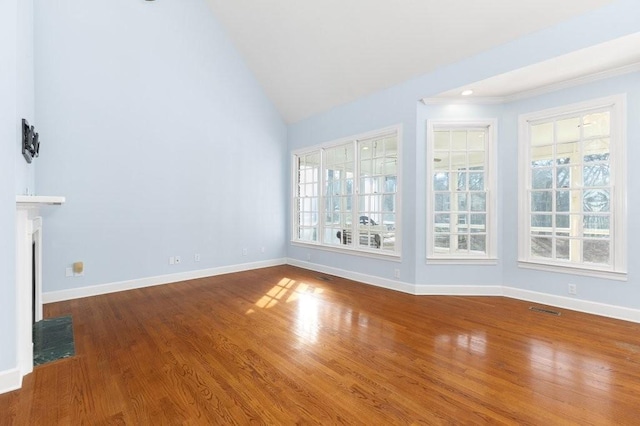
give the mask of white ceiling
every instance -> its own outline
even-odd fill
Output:
[[[274,104],[288,123],[294,122],[446,65],[607,4],[614,0],[368,0],[325,0],[312,2],[307,0],[208,0],[215,14]]]

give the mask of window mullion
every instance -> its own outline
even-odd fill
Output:
[[[327,180],[325,174],[327,173],[326,166],[326,150],[321,147],[320,152],[319,179],[318,202],[318,220],[317,224],[318,242],[322,245],[324,242],[324,234],[326,218],[326,202]]]
[[[351,242],[353,246],[357,246],[356,242],[359,241],[359,220],[361,184],[361,173],[359,141],[354,139],[353,144],[354,160],[354,190],[352,196],[352,209],[351,213],[352,233],[352,238]]]

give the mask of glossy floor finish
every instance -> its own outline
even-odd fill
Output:
[[[562,310],[560,316],[531,311],[529,303],[495,297],[418,297],[369,286],[288,266],[283,266],[46,305],[46,317],[73,315],[76,356],[36,367],[33,373],[25,378],[22,390],[0,395],[0,424],[26,425],[85,424],[364,424],[371,425],[394,424],[637,424],[640,420],[640,325]]]

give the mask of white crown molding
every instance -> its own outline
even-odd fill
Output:
[[[640,71],[640,62],[636,62],[631,64],[583,76],[560,81],[552,83],[535,88],[509,94],[504,96],[488,97],[470,97],[460,98],[459,96],[422,98],[421,101],[426,105],[465,104],[502,104],[534,97],[545,94],[602,80],[622,75]]]
[[[130,280],[110,283],[86,287],[43,293],[43,303],[51,303],[123,291],[190,280],[209,277],[223,274],[239,272],[286,264],[286,260],[282,258],[270,260],[226,266],[178,273]]]
[[[0,394],[10,392],[21,388],[22,382],[22,376],[18,368],[0,371]]]
[[[552,92],[582,85],[610,78],[639,71],[640,71],[640,62],[620,67],[562,81],[557,82],[537,88],[511,94],[505,97],[506,101],[509,102],[533,97]]]
[[[506,102],[507,97],[466,97],[462,98],[457,96],[451,97],[439,97],[425,98],[421,99],[422,103],[426,105],[445,105],[452,104],[463,105],[470,104],[468,105],[485,104],[501,104]]]

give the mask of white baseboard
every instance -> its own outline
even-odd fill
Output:
[[[502,286],[496,285],[490,286],[468,285],[415,285],[415,295],[437,295],[460,296],[502,296]]]
[[[225,274],[245,271],[286,264],[286,260],[282,258],[270,260],[234,265],[178,273],[110,283],[80,288],[57,291],[43,293],[43,303],[52,303],[80,298],[100,295],[122,291],[172,283],[208,277]]]
[[[371,285],[411,294],[415,294],[415,286],[404,282],[387,279],[332,267],[306,262],[291,258],[287,258],[287,264],[310,270],[329,274]]]
[[[280,258],[271,260],[192,271],[167,275],[151,277],[46,293],[43,294],[43,303],[50,303],[128,290],[189,280],[286,264],[333,275],[371,285],[415,295],[486,296],[502,296],[591,314],[640,323],[640,310],[566,297],[553,295],[498,285],[486,286],[460,285],[417,285],[337,268],[298,260],[291,258]],[[4,382],[0,375],[0,391]]]
[[[590,314],[628,321],[640,324],[640,310],[566,297],[547,294],[498,285],[485,286],[461,285],[417,285],[382,278],[298,260],[287,257],[287,264],[315,271],[326,273],[372,285],[419,296],[439,295],[448,296],[502,296],[520,300],[538,303],[559,308],[563,308]]]
[[[636,323],[640,323],[640,310],[605,304],[597,302],[582,300],[574,298],[553,295],[509,287],[502,287],[503,293],[505,297],[547,305],[606,317],[628,321]]]
[[[319,272],[327,273],[367,284],[398,291],[414,295],[441,295],[472,296],[502,296],[502,286],[480,286],[458,285],[416,285],[396,280],[392,280],[341,269],[288,258],[287,264]]]
[[[22,384],[22,377],[19,370],[16,368],[11,370],[0,371],[0,394],[1,394],[15,390],[20,389]]]

